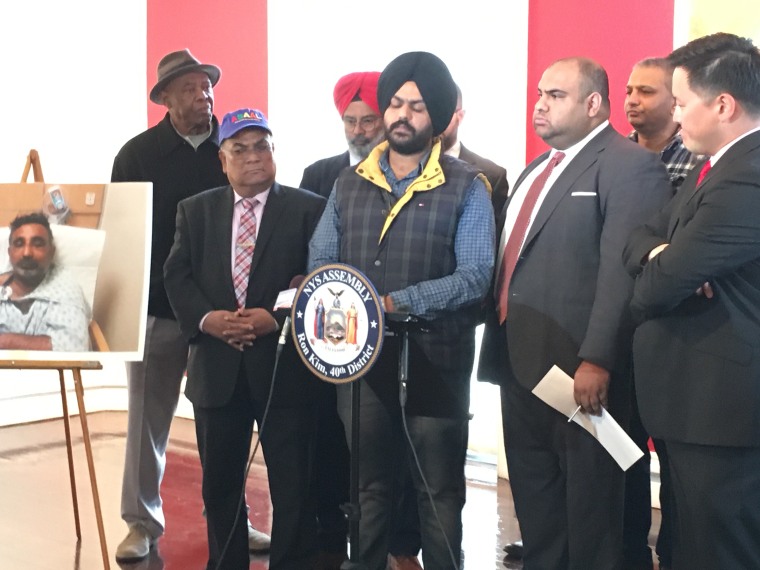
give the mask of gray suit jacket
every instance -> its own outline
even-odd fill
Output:
[[[168,295],[182,333],[190,344],[186,395],[196,405],[204,407],[218,407],[227,403],[231,397],[241,366],[245,366],[253,396],[264,403],[268,395],[278,335],[274,334],[259,338],[241,353],[213,336],[200,332],[199,324],[204,315],[213,310],[235,310],[237,306],[231,274],[231,253],[233,202],[233,191],[229,185],[207,191],[179,202],[174,243],[165,265],[165,282]],[[270,191],[262,217],[251,267],[246,307],[261,307],[271,312],[279,291],[288,289],[293,276],[305,275],[309,240],[324,207],[325,199],[307,191],[281,186],[275,183]],[[287,344],[281,359],[273,405],[287,405],[306,397],[315,381],[301,364],[291,342]],[[281,324],[286,314],[275,315]]]
[[[634,282],[626,272],[621,260],[624,244],[632,229],[658,211],[668,200],[671,190],[664,166],[656,155],[643,150],[608,126],[589,142],[565,168],[547,194],[530,228],[510,284],[508,317],[505,326],[499,326],[494,310],[488,311],[485,334],[481,350],[479,372],[480,379],[496,383],[515,382],[531,390],[555,363],[572,376],[583,359],[615,371],[626,370],[629,362],[633,328],[628,309]],[[527,167],[516,183],[517,188],[529,173],[547,158],[545,153]],[[503,228],[505,210],[497,227]]]

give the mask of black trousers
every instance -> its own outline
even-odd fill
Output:
[[[340,505],[349,502],[350,454],[345,435],[344,427],[337,410],[336,387],[321,381],[317,394],[315,457],[313,477],[316,496],[318,528],[318,547],[320,551],[332,553],[346,553],[348,524]]]
[[[730,447],[689,444],[666,440],[669,455],[675,508],[673,570],[752,570],[760,568],[760,447]]]
[[[194,404],[197,440],[203,472],[202,494],[207,513],[209,553],[208,570],[215,569],[229,538],[220,569],[226,570],[248,570],[249,564],[245,502],[240,500],[244,484],[244,474],[249,455],[253,422],[260,426],[261,446],[266,460],[272,506],[272,537],[269,570],[306,570],[313,567],[316,544],[316,515],[310,483],[311,476],[313,412],[304,404],[270,409],[266,421],[261,423],[266,402],[255,401],[251,396],[248,375],[241,369],[233,396],[225,406],[209,409]]]
[[[515,508],[524,545],[523,560],[525,570],[615,570],[623,567],[623,546],[622,542],[624,478],[623,471],[597,441],[577,424],[567,422],[567,418],[540,400],[524,387],[509,382],[501,387],[503,426],[508,467]]]

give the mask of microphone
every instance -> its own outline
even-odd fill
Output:
[[[282,349],[280,347],[285,346],[290,329],[291,324],[291,320],[290,316],[287,316],[284,322],[278,342],[278,351]]]
[[[289,285],[289,289],[298,288],[302,283],[305,279],[305,275],[296,275],[290,280]]]

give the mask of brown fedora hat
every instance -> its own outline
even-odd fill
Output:
[[[152,102],[161,104],[160,95],[162,91],[170,81],[186,73],[193,72],[202,72],[207,74],[211,81],[212,86],[215,86],[219,80],[221,75],[221,70],[216,66],[209,64],[203,64],[193,56],[187,48],[186,49],[169,53],[160,60],[157,70],[157,82],[150,92],[149,97]]]

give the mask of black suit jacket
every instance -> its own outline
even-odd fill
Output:
[[[656,155],[646,151],[607,127],[591,140],[565,168],[547,194],[531,226],[510,284],[508,316],[505,326],[499,326],[494,309],[489,311],[480,355],[479,378],[497,383],[516,382],[531,390],[555,363],[572,376],[583,359],[613,371],[625,370],[629,364],[632,326],[627,312],[634,281],[625,271],[620,256],[630,231],[660,209],[670,196],[671,190],[664,166]],[[516,183],[517,188],[527,175],[546,158],[545,154],[529,164]],[[497,227],[503,228],[508,203]]]
[[[492,190],[491,199],[495,214],[497,218],[502,211],[509,195],[509,187],[506,169],[487,159],[476,154],[468,149],[460,142],[460,149],[459,158],[464,161],[474,166],[484,174],[490,183]]]
[[[651,436],[687,443],[732,446],[760,446],[760,133],[754,133],[739,141],[722,156],[695,190],[700,165],[694,168],[671,203],[657,216],[630,236],[625,252],[625,263],[631,274],[637,275],[631,307],[639,322],[634,341],[636,384],[641,416]],[[642,261],[653,248],[663,243],[670,244],[665,250],[642,267]],[[707,281],[715,292],[712,299],[696,295],[695,290]]]
[[[209,190],[180,202],[177,213],[175,241],[165,265],[165,280],[167,292],[182,333],[190,343],[186,396],[196,405],[204,407],[219,407],[227,403],[232,395],[241,365],[244,361],[253,396],[263,402],[268,396],[278,334],[259,338],[241,353],[211,335],[200,332],[199,324],[204,315],[213,310],[235,310],[237,306],[231,274],[231,249],[234,194],[230,185]],[[278,292],[288,288],[292,277],[306,273],[309,240],[324,207],[325,199],[305,191],[273,183],[261,220],[251,267],[246,307],[259,307],[272,311]],[[314,379],[301,364],[292,344],[288,341],[282,354],[273,405],[288,405],[289,401],[307,397]],[[286,315],[275,315],[281,324]]]
[[[350,165],[350,159],[349,152],[347,151],[339,155],[332,157],[319,160],[305,168],[302,179],[299,187],[312,191],[327,198],[331,192],[335,181],[342,170]]]

